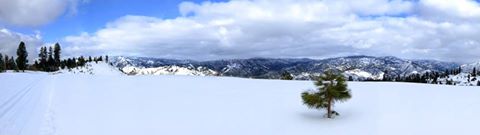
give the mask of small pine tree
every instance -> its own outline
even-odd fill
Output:
[[[388,76],[388,70],[385,70],[382,78],[382,81],[390,81],[389,77]]]
[[[291,74],[288,72],[286,71],[282,73],[281,78],[283,80],[293,80],[293,78]]]
[[[351,94],[349,88],[348,90],[347,85],[344,76],[339,74],[335,74],[330,72],[328,72],[324,75],[319,77],[318,78],[315,83],[318,89],[318,91],[314,92],[303,92],[301,95],[304,104],[305,104],[310,108],[320,109],[325,108],[327,109],[327,116],[328,118],[332,118],[332,107],[336,102],[341,101],[345,101],[351,98]]]
[[[469,73],[467,76],[467,77],[468,80],[467,80],[470,84],[470,82],[471,77]]]
[[[475,66],[473,69],[472,76],[475,77],[476,77],[477,73]]]
[[[24,72],[27,67],[28,59],[27,60],[28,54],[28,53],[26,49],[25,43],[24,42],[20,42],[20,43],[17,50],[17,55],[16,64],[18,69],[23,71]]]

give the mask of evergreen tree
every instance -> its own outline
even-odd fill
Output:
[[[60,62],[62,63],[60,65],[61,69],[65,69],[66,68],[66,64],[67,62],[68,61],[64,60]]]
[[[28,53],[26,49],[25,44],[24,42],[20,42],[20,43],[17,50],[17,57],[16,62],[18,69],[23,71],[24,73],[24,71],[27,67],[28,59],[27,60],[28,54]]]
[[[105,62],[108,63],[109,59],[108,55],[106,55],[105,58]],[[292,77],[292,79],[293,79],[293,78]]]
[[[476,77],[477,73],[476,68],[474,67],[472,72],[472,76],[475,77]]]
[[[305,104],[310,108],[320,109],[325,108],[327,109],[327,118],[331,118],[332,114],[337,114],[336,112],[332,111],[332,107],[336,102],[341,101],[345,101],[351,98],[351,94],[347,86],[344,76],[339,74],[335,74],[331,72],[328,72],[324,75],[319,77],[314,84],[318,87],[318,91],[312,92],[303,92],[301,95],[304,104]]]
[[[36,60],[35,59],[34,66],[36,70],[40,70],[40,65],[38,61]]]
[[[5,66],[5,70],[10,70],[10,65],[9,61],[10,63],[9,56],[7,55],[5,55],[5,61],[4,59]]]
[[[467,80],[470,84],[470,82],[471,77],[469,73],[467,76],[467,77],[468,80]]]
[[[11,58],[10,57],[9,62],[10,70],[14,70],[14,71],[18,72],[18,69],[17,64],[16,64],[14,59],[12,55]]]
[[[6,70],[5,63],[3,58],[3,54],[0,53],[0,72],[4,72]]]
[[[84,57],[82,56],[80,56],[77,61],[77,65],[80,66],[84,66],[86,63],[86,61]]]
[[[54,46],[54,53],[53,51],[54,55],[55,67],[59,67],[60,65],[61,57],[60,59],[61,53],[61,48],[59,44],[60,43],[56,43]]]
[[[47,51],[46,47],[41,47],[39,55],[38,54],[39,60],[39,69],[44,70],[42,71],[47,71]]]
[[[390,80],[388,76],[388,72],[389,71],[385,70],[383,76],[382,81],[390,81]]]
[[[72,68],[75,67],[77,67],[77,60],[74,56],[74,58],[72,58],[72,62],[71,65],[72,63]]]
[[[293,78],[289,72],[286,71],[282,73],[281,78],[283,80],[293,80]]]
[[[49,72],[56,71],[57,69],[57,67],[55,67],[55,61],[53,57],[53,48],[50,46],[48,50],[48,55],[47,62],[46,66],[47,64],[47,71]]]

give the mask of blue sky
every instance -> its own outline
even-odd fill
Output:
[[[391,56],[413,59],[432,59],[445,61],[466,62],[480,61],[480,5],[478,0],[306,0],[238,0],[226,1],[212,0],[208,2],[199,0],[188,1],[180,0],[16,0],[12,1],[0,1],[0,53],[14,54],[19,41],[25,41],[30,52],[36,52],[39,47],[58,42],[63,46],[65,56],[94,55],[142,56],[167,58],[204,60],[259,57],[282,58],[323,58],[354,55]]]
[[[105,27],[106,23],[126,15],[136,15],[149,16],[167,19],[174,18],[179,16],[178,5],[182,2],[186,2],[183,0],[92,0],[83,4],[79,4],[77,13],[73,15],[67,12],[63,13],[66,15],[61,16],[56,20],[44,26],[32,27],[28,27],[8,26],[12,29],[26,33],[32,34],[36,31],[41,31],[43,37],[46,42],[55,42],[60,41],[64,36],[78,34],[82,32],[94,32],[98,29]],[[207,1],[201,0],[187,0],[195,3],[210,2],[221,2],[227,0],[211,0]]]

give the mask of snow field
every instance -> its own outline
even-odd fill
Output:
[[[353,98],[347,102],[336,104],[335,109],[341,115],[334,119],[327,119],[323,117],[324,112],[310,109],[303,105],[300,96],[301,92],[313,87],[313,83],[308,81],[259,80],[224,77],[172,76],[144,76],[61,74],[52,75],[40,73],[6,73],[0,75],[0,135],[103,135],[107,134],[124,135],[136,134],[217,135],[225,134],[234,135],[257,134],[261,135],[270,134],[282,135],[301,134],[329,134],[344,135],[359,134],[368,135],[443,134],[447,135],[452,134],[474,135],[480,132],[477,127],[480,117],[480,89],[476,87],[466,87],[420,84],[381,82],[350,82],[349,87],[352,91]]]

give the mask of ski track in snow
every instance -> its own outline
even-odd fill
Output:
[[[53,107],[53,101],[55,90],[55,86],[57,76],[53,76],[51,80],[50,78],[49,84],[47,87],[48,93],[47,98],[46,112],[44,116],[44,122],[41,129],[40,130],[41,135],[54,135],[56,134],[55,119],[55,113]]]
[[[40,91],[32,91],[37,85],[41,83],[43,78],[39,78],[30,82],[23,88],[15,92],[15,89],[9,91],[16,93],[14,94],[10,93],[11,97],[3,99],[7,99],[0,105],[0,135],[12,135],[21,134],[23,127],[27,121],[30,117],[34,110],[34,108],[29,108],[37,101],[39,97],[35,97],[34,95],[40,93]],[[17,124],[22,123],[24,124]],[[10,94],[5,94],[8,95]]]

